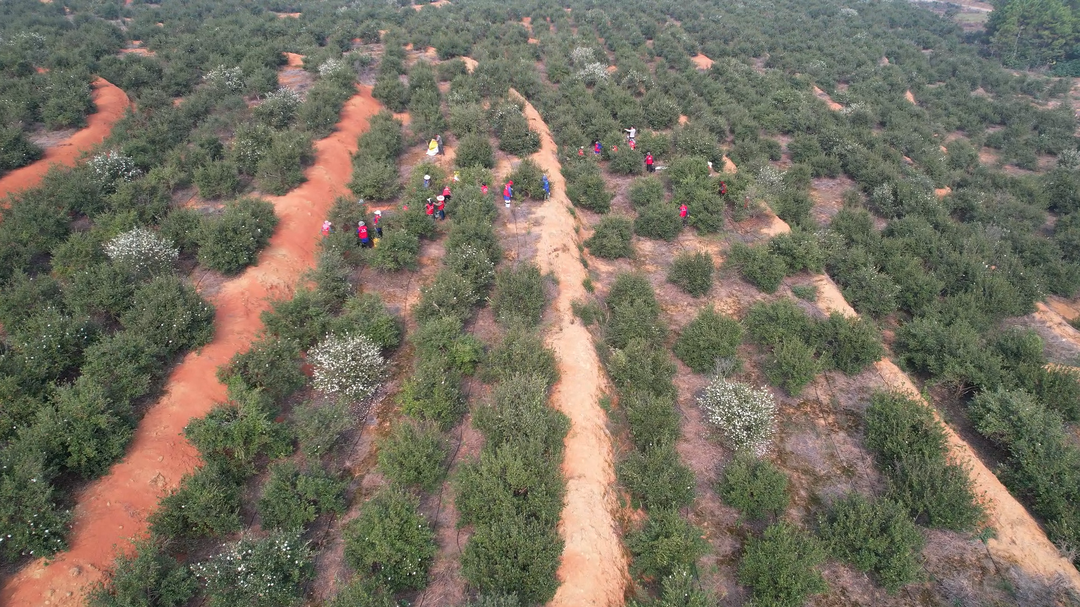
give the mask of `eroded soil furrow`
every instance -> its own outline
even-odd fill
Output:
[[[621,605],[628,577],[626,556],[620,539],[619,527],[614,517],[617,501],[614,489],[615,475],[611,436],[608,431],[606,414],[598,403],[606,381],[592,338],[585,326],[577,322],[571,308],[571,302],[586,297],[583,281],[588,275],[578,256],[578,237],[574,229],[576,219],[571,215],[556,147],[547,126],[535,108],[526,102],[524,112],[532,128],[541,134],[541,149],[531,157],[549,177],[551,182],[551,197],[537,208],[533,217],[539,233],[536,260],[543,273],[552,273],[558,282],[557,293],[551,307],[552,320],[544,339],[556,354],[560,376],[552,391],[551,404],[570,418],[571,427],[565,442],[565,454],[562,468],[567,485],[559,531],[565,546],[558,574],[561,584],[550,605],[567,607]]]
[[[203,416],[219,401],[225,399],[225,387],[216,380],[216,368],[247,347],[262,328],[260,313],[269,308],[268,298],[288,296],[301,274],[314,265],[321,225],[336,197],[344,193],[351,171],[351,153],[355,151],[357,138],[367,127],[369,118],[380,109],[369,87],[358,87],[358,92],[344,106],[336,132],[315,143],[316,161],[305,173],[308,181],[282,197],[268,197],[280,221],[268,248],[261,253],[258,264],[228,282],[209,298],[216,308],[214,340],[196,353],[189,353],[170,374],[162,396],[147,412],[141,421],[125,457],[103,477],[89,484],[78,496],[68,550],[47,561],[43,559],[31,563],[6,582],[0,594],[0,604],[12,607],[80,604],[85,587],[101,578],[101,570],[110,566],[116,549],[129,549],[128,540],[145,532],[148,515],[156,508],[159,499],[200,463],[196,449],[183,438],[183,429],[191,419]]]

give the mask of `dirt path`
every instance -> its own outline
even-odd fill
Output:
[[[189,353],[170,375],[162,398],[147,411],[123,460],[78,495],[69,550],[48,561],[34,561],[5,582],[0,592],[0,603],[9,607],[37,607],[41,605],[77,605],[86,586],[101,578],[101,569],[110,566],[116,547],[127,548],[127,540],[146,530],[146,518],[165,491],[177,486],[183,476],[200,463],[196,451],[181,435],[189,420],[205,415],[225,394],[225,387],[215,380],[215,369],[250,344],[262,327],[259,314],[268,307],[267,297],[287,296],[301,273],[314,264],[321,224],[336,196],[343,193],[352,170],[350,154],[355,150],[358,135],[367,129],[368,119],[380,109],[369,87],[359,87],[359,92],[346,103],[336,132],[315,144],[316,163],[306,171],[307,182],[282,197],[268,197],[281,221],[267,249],[260,254],[259,264],[226,283],[210,298],[216,309],[214,341],[196,353]]]
[[[56,145],[47,149],[43,157],[34,163],[7,173],[0,180],[0,197],[32,187],[38,184],[53,164],[68,166],[74,165],[79,156],[104,140],[109,134],[113,126],[123,115],[130,104],[130,100],[122,89],[101,78],[97,78],[93,83],[92,98],[96,108],[96,112],[87,117],[87,126]]]
[[[565,442],[566,452],[562,468],[567,482],[566,494],[559,529],[565,544],[558,575],[561,585],[549,605],[557,607],[621,605],[628,577],[626,558],[613,514],[617,507],[612,446],[605,413],[598,402],[605,381],[591,336],[584,325],[577,322],[571,309],[571,302],[586,295],[582,282],[587,274],[578,257],[575,219],[571,214],[555,145],[548,128],[535,108],[526,101],[524,111],[532,128],[541,134],[541,149],[531,157],[550,177],[552,195],[535,213],[539,234],[537,261],[543,273],[551,272],[558,279],[558,291],[552,306],[553,319],[546,336],[546,342],[555,352],[561,377],[552,392],[551,404],[570,418],[571,428]]]
[[[1080,592],[1080,573],[1059,552],[1024,506],[1014,497],[993,473],[977,456],[971,447],[944,422],[936,409],[924,399],[910,378],[888,358],[882,358],[874,366],[883,384],[894,390],[906,393],[929,407],[945,429],[951,457],[968,469],[976,494],[980,496],[988,512],[988,523],[997,536],[986,543],[989,551],[996,561],[1014,564],[1027,573],[1050,580],[1061,576]],[[838,312],[849,317],[858,316],[831,278],[825,274],[814,277],[814,283],[818,288],[817,306],[825,313]],[[1053,312],[1040,303],[1040,311]]]
[[[843,110],[843,106],[835,101],[825,92],[816,85],[812,89],[815,96],[825,102],[830,110],[835,111],[839,111]]]

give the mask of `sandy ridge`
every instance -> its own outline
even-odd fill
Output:
[[[561,584],[549,606],[569,607],[622,605],[628,577],[626,555],[621,542],[619,527],[613,515],[617,507],[613,450],[605,413],[597,403],[606,382],[590,332],[574,316],[570,302],[587,296],[582,281],[588,275],[578,256],[577,245],[579,240],[574,228],[577,222],[570,212],[556,147],[549,130],[537,110],[526,101],[523,111],[533,129],[541,134],[541,149],[531,157],[550,177],[552,197],[537,208],[534,218],[538,223],[539,236],[537,262],[544,273],[551,272],[558,281],[557,295],[552,303],[553,319],[545,337],[546,344],[555,351],[560,377],[552,391],[551,404],[570,418],[571,428],[565,442],[566,451],[562,468],[567,484],[559,531],[566,544],[557,574]]]

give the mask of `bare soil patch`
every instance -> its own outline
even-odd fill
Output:
[[[917,105],[916,101],[913,94],[910,89],[905,92],[904,97],[907,101],[913,105]]]
[[[713,61],[708,57],[700,53],[699,53],[694,56],[691,59],[697,68],[703,70],[707,70],[712,67]]]
[[[845,175],[841,175],[835,178],[814,178],[811,182],[810,196],[814,203],[811,213],[812,218],[820,225],[827,226],[843,206],[843,197],[844,193],[855,187],[855,182]]]
[[[102,569],[110,566],[116,548],[128,550],[127,540],[145,533],[147,516],[156,508],[160,498],[200,463],[197,451],[181,435],[189,420],[204,415],[225,396],[225,387],[215,379],[216,368],[247,347],[262,327],[260,313],[269,307],[268,298],[288,296],[300,274],[314,265],[321,224],[335,198],[346,191],[344,187],[351,173],[351,156],[358,138],[379,108],[368,87],[358,87],[358,92],[344,106],[336,133],[315,143],[316,161],[306,172],[307,182],[283,196],[266,198],[273,203],[280,222],[268,248],[260,254],[260,263],[223,285],[210,299],[216,308],[214,340],[198,352],[189,353],[170,375],[160,400],[150,407],[139,425],[125,457],[103,477],[87,485],[77,497],[69,550],[50,559],[32,562],[7,581],[0,593],[0,602],[9,606],[72,605],[80,603],[83,589],[100,578]]]

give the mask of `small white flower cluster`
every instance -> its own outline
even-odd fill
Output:
[[[571,53],[571,62],[575,65],[580,66],[595,62],[595,55],[592,48],[583,46],[578,46]]]
[[[244,87],[243,72],[240,66],[229,68],[222,64],[212,69],[203,76],[204,81],[214,84],[220,84],[233,91],[241,91]]]
[[[380,386],[385,362],[377,345],[365,335],[347,333],[342,335],[329,334],[318,344],[307,352],[307,358],[313,366],[314,386],[317,390],[328,394],[345,396],[356,401],[361,401],[370,397]]]
[[[487,255],[472,245],[466,244],[451,252],[447,257],[447,264],[458,274],[464,276],[468,273],[468,278],[476,284],[487,284],[494,279],[494,265]]]
[[[850,17],[858,16],[858,11],[852,8],[848,7],[844,7],[839,10],[839,13],[841,16]]]
[[[652,77],[646,72],[642,72],[634,69],[630,69],[625,74],[621,83],[623,86],[634,87],[647,88],[652,85]]]
[[[771,165],[766,165],[761,167],[757,174],[756,181],[759,186],[766,191],[773,193],[783,188],[783,172]]]
[[[576,74],[586,85],[592,85],[608,79],[610,74],[607,70],[607,66],[602,63],[596,62],[585,64]]]
[[[296,583],[295,574],[313,557],[309,546],[293,533],[283,533],[260,539],[244,538],[235,543],[227,545],[225,551],[205,561],[190,566],[196,576],[207,581],[208,588],[230,590],[233,596],[262,597],[281,595],[285,597],[292,593]]]
[[[707,421],[719,430],[734,450],[746,450],[760,456],[768,450],[774,431],[774,423],[777,407],[774,397],[765,387],[758,388],[745,383],[728,380],[718,375],[705,389],[698,399],[698,403],[705,413]]]
[[[274,102],[283,104],[287,104],[295,106],[300,104],[303,100],[301,94],[291,88],[282,86],[266,95],[266,102]]]
[[[143,227],[138,227],[116,236],[104,245],[105,254],[116,264],[126,266],[139,275],[155,274],[173,267],[179,256],[179,251],[172,242]]]
[[[130,181],[142,173],[137,167],[133,158],[124,155],[116,151],[109,151],[97,155],[90,159],[88,163],[100,183],[105,186],[110,186],[119,180]]]
[[[317,67],[320,76],[325,77],[329,76],[347,67],[346,63],[340,59],[332,58],[325,61]]]

